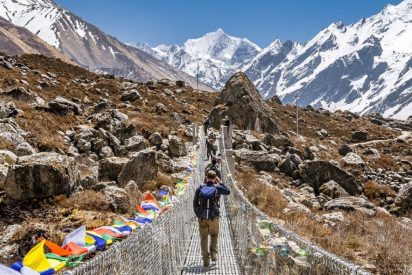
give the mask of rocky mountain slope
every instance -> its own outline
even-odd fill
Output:
[[[237,70],[242,70],[250,77],[265,99],[277,95],[285,103],[297,103],[302,106],[310,105],[331,110],[349,110],[363,114],[378,112],[387,117],[406,119],[412,114],[412,41],[412,0],[406,0],[397,6],[389,5],[379,13],[347,26],[341,23],[334,23],[322,30],[305,44],[289,41],[281,42],[277,39],[267,47],[261,50],[246,39],[230,38],[221,31],[208,34],[199,39],[189,40],[182,46],[160,46],[152,48],[145,45],[142,49],[193,76],[197,75],[197,63],[199,62],[199,74],[202,80],[216,88],[222,88],[227,79]],[[238,45],[231,41],[244,41],[237,52],[233,55],[233,45]],[[222,53],[224,58],[217,57],[207,49],[216,49],[218,53]]]
[[[84,225],[93,228],[111,223],[116,213],[131,214],[136,203],[140,201],[144,190],[157,190],[162,186],[174,186],[180,173],[186,170],[191,160],[188,155],[192,133],[190,123],[201,124],[215,98],[215,94],[195,90],[184,82],[166,80],[149,82],[144,84],[121,78],[96,74],[74,65],[40,55],[25,55],[16,57],[0,56],[0,263],[9,263],[25,255],[40,236],[61,243],[65,229]]]
[[[188,75],[166,64],[138,49],[127,45],[121,42],[115,38],[105,33],[93,25],[88,23],[69,11],[58,6],[51,0],[31,1],[33,0],[0,0],[0,16],[8,20],[15,25],[26,28],[39,37],[63,53],[78,64],[93,71],[113,74],[124,77],[140,81],[158,80],[164,78],[179,79],[195,85],[196,80]],[[208,89],[206,86],[201,85],[201,88]]]
[[[409,236],[412,232],[412,131],[400,131],[401,125],[412,127],[412,118],[408,122],[385,120],[375,116],[363,117],[347,111],[330,112],[326,110],[309,107],[299,109],[299,137],[295,132],[296,110],[294,106],[283,106],[278,102],[270,100],[263,104],[256,104],[262,99],[255,88],[243,73],[237,73],[226,84],[210,115],[211,122],[220,121],[222,117],[221,111],[230,118],[235,128],[233,135],[233,152],[236,162],[236,178],[241,188],[250,201],[281,224],[328,250],[359,264],[374,274],[410,274],[412,250]],[[270,118],[276,124],[269,127],[252,127],[264,121],[262,114],[271,113]],[[300,273],[311,273],[302,262]]]
[[[34,54],[41,54],[52,57],[59,58],[68,62],[71,62],[68,58],[51,46],[49,45],[26,29],[21,27],[18,27],[1,17],[0,18],[0,52],[7,55],[20,55],[25,53]]]
[[[132,43],[131,45],[141,49],[176,68],[193,76],[198,76],[201,81],[216,89],[221,89],[229,77],[250,61],[261,51],[260,47],[245,38],[239,38],[227,35],[222,29],[218,29],[199,38],[187,40],[183,45],[162,45],[152,48],[146,44]]]

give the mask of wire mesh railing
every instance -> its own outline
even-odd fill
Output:
[[[122,241],[114,244],[107,250],[97,255],[93,258],[74,269],[65,271],[63,275],[77,275],[128,274],[153,275],[180,274],[185,262],[187,252],[193,230],[194,220],[194,216],[192,204],[192,199],[198,184],[202,182],[205,153],[205,145],[203,132],[200,130],[200,140],[197,151],[197,164],[185,193],[177,199],[180,200],[175,203],[173,207],[152,222]]]
[[[243,274],[269,275],[276,274],[369,274],[359,266],[342,259],[335,255],[304,239],[275,221],[250,202],[239,188],[234,177],[230,172],[227,160],[225,156],[224,139],[224,131],[222,131],[219,143],[220,151],[224,159],[222,167],[222,177],[229,187],[231,191],[230,196],[225,196],[226,208],[230,223],[230,228],[234,243],[236,255],[242,270]],[[262,225],[267,225],[266,232]]]

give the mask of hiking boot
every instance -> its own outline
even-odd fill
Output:
[[[203,265],[204,268],[208,268],[210,265],[210,263],[208,262],[204,262]]]
[[[216,254],[211,254],[211,260],[212,262],[216,262],[217,260]]]

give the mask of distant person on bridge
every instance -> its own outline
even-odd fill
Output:
[[[229,127],[230,127],[231,123],[231,121],[229,117],[227,116],[226,115],[222,121],[222,125]]]
[[[214,262],[217,260],[219,227],[219,200],[221,195],[229,195],[230,191],[221,181],[214,171],[210,170],[207,174],[206,179],[206,183],[197,188],[193,201],[193,207],[197,217],[198,217],[201,246],[204,267],[209,267],[210,261]],[[208,248],[209,236],[211,237],[210,245]]]
[[[204,131],[205,136],[207,136],[208,128],[210,128],[211,124],[210,119],[208,118],[204,121],[203,125]]]
[[[217,160],[216,158],[212,158],[212,159],[211,163],[206,166],[205,171],[206,176],[209,170],[210,171],[214,171],[219,179],[220,177],[221,179],[221,174],[218,163],[217,164]]]
[[[212,132],[207,139],[206,142],[207,155],[207,159],[205,160],[213,159],[216,155],[216,153],[217,149],[216,149],[214,144],[216,140],[216,139]]]

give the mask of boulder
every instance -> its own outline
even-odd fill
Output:
[[[362,152],[363,155],[373,156],[376,157],[380,157],[379,151],[377,149],[368,147],[369,148],[365,148]]]
[[[363,160],[360,156],[355,153],[351,152],[351,153],[346,154],[346,156],[342,158],[342,160],[346,165],[355,166],[363,166],[365,164]]]
[[[226,116],[228,116],[234,125],[241,129],[253,130],[257,132],[269,133],[273,134],[278,132],[278,126],[275,120],[276,115],[270,106],[267,105],[256,88],[246,75],[242,72],[238,72],[229,79],[221,92],[209,117],[212,127],[219,129],[222,119]]]
[[[279,170],[283,173],[287,175],[291,175],[293,171],[294,171],[298,168],[297,167],[292,161],[289,157],[286,157],[279,165]]]
[[[160,103],[157,103],[155,106],[155,112],[158,114],[162,114],[167,112],[167,110],[164,104]]]
[[[158,165],[156,161],[156,150],[146,149],[139,152],[126,163],[119,175],[117,181],[120,186],[125,186],[129,181],[133,180],[139,187],[143,185],[145,181],[153,180],[157,176],[158,170]]]
[[[246,149],[242,149],[238,150],[233,150],[236,161],[241,165],[244,163],[251,165],[257,170],[259,171],[274,172],[276,169],[280,161],[279,155],[275,154],[270,154],[264,151],[253,151]]]
[[[95,126],[95,130],[101,128],[113,133],[122,125],[124,125],[128,123],[129,117],[125,114],[116,109],[110,109],[103,112],[95,114],[89,118],[94,122]]]
[[[345,197],[334,199],[325,203],[324,206],[325,210],[332,211],[336,210],[353,211],[358,211],[366,214],[372,216],[376,214],[377,209],[375,205],[367,200],[361,197],[357,197],[347,196],[349,197]]]
[[[321,185],[319,189],[320,193],[324,194],[333,199],[341,197],[345,197],[350,195],[338,184],[335,181],[331,180]]]
[[[98,177],[99,181],[117,181],[117,179],[123,168],[129,160],[126,158],[114,157],[110,157],[99,161]]]
[[[142,192],[139,189],[137,184],[133,181],[129,181],[125,187],[124,186],[124,190],[128,193],[131,204],[131,206],[134,206],[139,205],[143,196]]]
[[[169,146],[168,148],[170,157],[179,157],[188,155],[186,145],[184,141],[176,136],[173,136],[169,137]]]
[[[132,207],[129,195],[125,189],[115,186],[108,186],[103,189],[103,193],[105,194],[108,204],[109,202],[110,207],[114,212],[125,213],[129,211]]]
[[[250,145],[250,147],[254,150],[262,150],[261,141],[254,136],[250,134],[246,134],[245,139],[246,143]]]
[[[353,152],[353,150],[351,146],[347,144],[342,145],[338,150],[338,152],[341,156],[345,156],[349,153]]]
[[[293,142],[287,137],[282,135],[278,135],[266,134],[264,138],[264,143],[269,146],[280,147],[289,147],[287,146],[293,147]]]
[[[18,111],[15,106],[14,103],[11,102],[7,103],[0,101],[0,119],[15,117],[18,113]]]
[[[316,194],[319,194],[319,189],[322,184],[332,180],[339,184],[345,191],[351,195],[355,195],[360,193],[361,189],[357,182],[355,177],[351,174],[340,168],[328,161],[318,160],[313,161],[306,161],[299,166],[300,175],[305,182],[311,185],[314,189]]]
[[[137,152],[145,149],[149,146],[147,141],[143,136],[137,135],[135,136],[134,136],[125,140],[124,144],[126,149],[129,151]]]
[[[6,178],[7,177],[8,167],[4,166],[5,165],[0,164],[0,191],[2,191],[4,187],[4,185]]]
[[[149,140],[150,143],[155,146],[160,146],[162,143],[162,139],[163,141],[161,134],[158,132],[154,132],[154,133],[150,135]]]
[[[112,150],[109,146],[106,146],[104,147],[100,150],[99,157],[103,159],[107,158],[115,156],[114,155],[114,154]]]
[[[133,102],[139,99],[141,96],[137,90],[133,89],[133,90],[126,91],[122,94],[121,99],[122,101],[127,102],[125,101],[132,102]]]
[[[27,142],[23,142],[19,144],[16,149],[16,154],[19,156],[25,156],[30,155],[35,153],[35,151],[33,147],[28,143]]]
[[[57,153],[38,153],[27,156],[20,157],[16,165],[11,166],[7,175],[4,189],[7,196],[14,200],[23,200],[45,198],[56,195],[70,193],[79,182],[79,174],[75,167],[74,159]]]
[[[367,141],[368,137],[368,133],[364,131],[356,131],[352,133],[352,140],[355,142],[363,142]]]
[[[0,157],[3,159],[5,164],[12,165],[16,163],[18,158],[13,152],[6,150],[0,150]]]
[[[50,113],[51,112],[60,115],[70,115],[72,114],[77,115],[81,115],[82,111],[78,104],[75,103],[62,97],[58,96],[52,101],[48,103]]]
[[[412,209],[412,182],[410,182],[408,183],[403,185],[399,191],[395,200],[395,204],[400,207],[403,211],[407,210]]]

